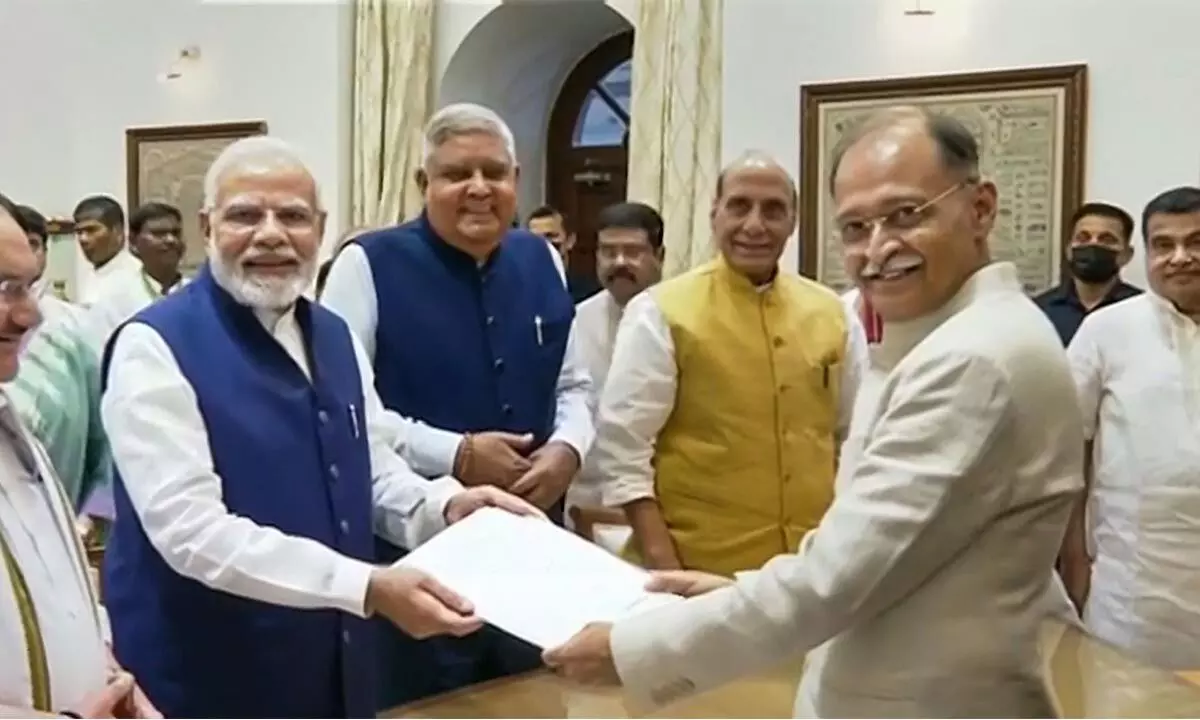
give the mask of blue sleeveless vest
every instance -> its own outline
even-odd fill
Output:
[[[335,314],[301,299],[294,312],[304,335],[313,379],[311,383],[249,308],[239,305],[214,282],[206,266],[194,282],[139,313],[130,322],[145,323],[162,335],[197,397],[228,511],[292,535],[310,538],[351,557],[370,561],[373,555],[371,472],[366,432],[354,432],[355,415],[363,405],[360,376],[348,328]],[[105,556],[106,603],[112,626],[115,654],[167,717],[365,717],[374,715],[374,631],[369,622],[334,610],[302,610],[269,605],[214,590],[172,571],[147,539],[118,474],[114,494],[117,519]],[[112,341],[103,358],[106,378]]]
[[[439,239],[423,215],[416,220],[357,238],[373,273],[378,305],[375,359],[376,387],[386,408],[436,427],[461,432],[498,430],[534,434],[536,447],[546,442],[554,428],[557,384],[575,308],[556,270],[544,238],[513,229],[484,265]]]

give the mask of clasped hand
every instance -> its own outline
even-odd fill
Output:
[[[461,450],[456,465],[456,476],[467,486],[490,485],[504,489],[527,500],[542,509],[548,509],[562,498],[579,467],[579,459],[574,450],[561,441],[550,442],[525,456],[533,441],[533,435],[516,435],[504,432],[485,432],[470,436]]]
[[[574,682],[594,686],[620,686],[621,679],[617,671],[611,647],[612,623],[591,623],[561,646],[543,653],[543,662],[558,675]],[[732,580],[724,577],[696,571],[679,570],[654,572],[647,586],[647,590],[674,594],[686,597],[694,597],[732,584]]]

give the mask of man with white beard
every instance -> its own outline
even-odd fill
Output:
[[[293,150],[278,139],[258,137],[235,142],[218,157],[206,176],[201,226],[208,239],[209,262],[190,285],[141,311],[115,332],[105,352],[106,389],[101,409],[117,468],[114,496],[117,518],[106,556],[106,595],[116,654],[168,717],[363,717],[375,714],[371,614],[382,614],[410,635],[467,634],[481,627],[469,603],[420,572],[372,565],[374,531],[409,549],[483,505],[537,515],[535,508],[491,486],[464,489],[451,477],[430,482],[416,475],[391,448],[398,444],[373,387],[371,364],[341,318],[302,297],[314,277],[325,220],[315,179]]]

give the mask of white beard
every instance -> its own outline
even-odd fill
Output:
[[[254,276],[246,273],[239,261],[229,264],[216,250],[211,241],[208,245],[208,255],[214,280],[240,304],[259,310],[282,311],[292,307],[312,283],[318,267],[314,261],[303,262],[296,273],[286,277],[266,276]]]

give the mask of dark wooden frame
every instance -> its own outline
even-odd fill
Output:
[[[141,143],[151,142],[223,139],[234,139],[267,134],[269,128],[264,120],[202,124],[162,126],[134,127],[126,128],[126,170],[127,208],[130,213],[141,203],[139,181],[140,170],[139,163]]]
[[[574,171],[570,161],[575,124],[591,89],[616,67],[633,56],[634,30],[627,30],[604,40],[585,56],[569,73],[554,103],[548,120],[546,169],[545,176],[548,201],[556,207],[560,207],[565,198],[557,197],[558,190],[569,181]]]
[[[1042,89],[1062,89],[1064,93],[1064,119],[1062,183],[1062,238],[1069,237],[1070,213],[1083,202],[1087,151],[1088,81],[1087,65],[1081,64],[965,73],[802,85],[800,104],[800,182],[799,235],[801,239],[800,272],[809,277],[816,278],[821,243],[818,193],[828,192],[828,178],[820,176],[820,109],[823,104],[860,101],[894,100],[897,105],[932,96],[980,94]]]

